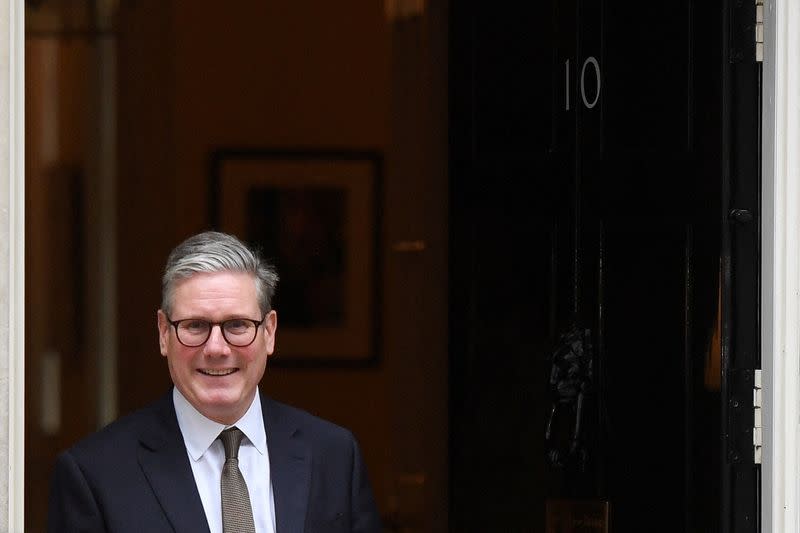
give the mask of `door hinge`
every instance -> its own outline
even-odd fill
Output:
[[[753,402],[754,412],[753,421],[754,425],[753,430],[754,464],[761,464],[762,460],[762,409],[763,403],[762,380],[762,369],[755,369],[754,374]]]
[[[755,460],[754,451],[754,444],[761,441],[754,430],[756,413],[754,411],[756,400],[760,398],[760,387],[756,383],[756,369],[729,369],[727,374],[728,404],[726,429],[727,453],[727,460],[729,464],[750,464]]]
[[[764,20],[764,0],[756,0],[756,13],[755,36],[755,48],[756,62],[763,63],[764,35],[764,28],[763,24]]]

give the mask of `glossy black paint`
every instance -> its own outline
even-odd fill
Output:
[[[730,399],[752,393],[752,381],[730,378],[758,367],[759,69],[744,38],[750,9],[732,1],[648,3],[551,0],[531,5],[452,2],[450,38],[451,328],[451,531],[544,531],[544,504],[548,497],[601,498],[611,502],[611,532],[755,532],[758,526],[758,470],[743,448],[737,461],[728,452],[745,441],[753,413],[731,414]],[[546,460],[543,439],[548,399],[549,356],[559,336],[574,323],[591,330],[595,355],[595,387],[587,402],[584,439],[591,454],[585,470],[553,467]],[[722,294],[722,355],[718,389],[709,375],[711,340]],[[601,73],[599,87],[589,58],[595,59]]]

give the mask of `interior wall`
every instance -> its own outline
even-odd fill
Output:
[[[26,350],[25,394],[26,416],[25,483],[26,531],[43,530],[46,511],[46,496],[56,451],[65,448],[94,428],[94,394],[85,383],[96,383],[95,365],[87,348],[87,295],[83,271],[86,264],[85,249],[86,209],[81,199],[86,183],[87,117],[89,86],[86,74],[92,50],[83,39],[63,40],[53,33],[33,33],[26,38],[25,134],[26,150],[25,281],[25,330]]]
[[[155,313],[159,303],[160,273],[169,249],[188,235],[209,228],[209,156],[220,147],[373,149],[385,153],[390,145],[390,77],[388,25],[380,3],[363,1],[353,3],[241,1],[233,8],[220,9],[220,3],[204,0],[190,3],[146,0],[120,3],[119,20],[119,245],[119,340],[120,409],[124,414],[163,393],[170,384],[166,365],[157,348]],[[383,363],[367,369],[268,369],[263,385],[269,395],[351,428],[361,443],[380,507],[385,512],[390,506],[393,477],[388,366]]]
[[[391,418],[394,450],[393,509],[392,523],[399,532],[448,532],[448,436],[450,432],[448,406],[449,383],[448,372],[449,269],[448,126],[447,80],[448,72],[448,3],[444,1],[425,2],[425,12],[409,13],[395,18],[391,28],[392,42],[391,120],[392,138],[387,174],[386,246],[384,250],[385,282],[385,346],[386,366],[391,378]],[[459,404],[467,399],[457,397]]]

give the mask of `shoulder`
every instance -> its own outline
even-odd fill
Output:
[[[354,438],[352,432],[346,428],[312,414],[302,409],[282,403],[267,397],[263,397],[264,416],[267,423],[267,432],[271,426],[279,426],[282,430],[296,431],[316,440],[338,442],[352,442]]]
[[[174,410],[169,411],[171,404],[165,402],[166,398],[162,398],[157,401],[145,407],[124,416],[112,422],[101,429],[83,438],[64,452],[80,462],[85,459],[96,463],[101,462],[103,457],[108,456],[119,457],[121,451],[126,451],[138,447],[141,439],[165,426],[169,426],[170,415],[174,419]],[[177,421],[174,428],[177,429]]]

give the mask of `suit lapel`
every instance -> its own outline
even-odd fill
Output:
[[[267,438],[271,477],[274,495],[277,533],[303,533],[310,487],[311,467],[311,453],[299,429],[292,419],[291,414],[279,404],[262,395],[262,410]]]
[[[201,500],[194,479],[182,436],[178,425],[171,391],[156,404],[153,422],[141,435],[138,459],[141,467],[175,532],[209,532],[208,526]]]

